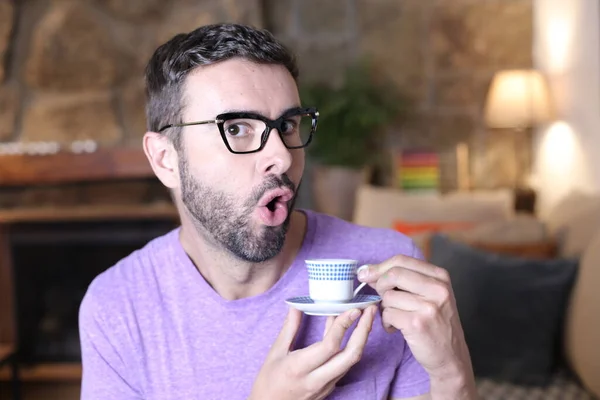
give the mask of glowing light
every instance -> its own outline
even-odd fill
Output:
[[[572,19],[568,18],[564,15],[554,15],[552,19],[548,22],[544,46],[548,57],[546,66],[548,70],[555,74],[560,74],[565,72],[569,68],[568,61],[572,58],[569,54],[573,38],[573,32]]]
[[[542,141],[540,148],[540,160],[543,164],[544,170],[553,175],[569,174],[572,168],[576,149],[576,137],[571,127],[562,120],[553,124],[548,130]]]

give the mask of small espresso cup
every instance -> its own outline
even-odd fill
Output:
[[[313,259],[304,261],[308,270],[309,286],[309,296],[315,302],[333,302],[338,303],[351,301],[364,285],[364,283],[355,288],[356,277],[357,273],[358,261],[349,259]]]

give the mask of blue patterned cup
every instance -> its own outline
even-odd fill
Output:
[[[346,259],[314,259],[305,261],[308,272],[309,284],[309,295],[314,302],[350,302],[364,285],[364,284],[355,289],[354,287],[356,279],[358,261]]]

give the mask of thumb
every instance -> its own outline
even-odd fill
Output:
[[[271,349],[271,353],[274,355],[278,355],[282,356],[288,354],[293,344],[302,321],[302,312],[294,308],[290,307],[288,314],[282,328]]]
[[[373,269],[370,265],[366,264],[361,266],[357,269],[357,277],[359,282],[366,282],[371,288],[376,289],[377,280],[378,276],[374,275],[371,270]]]

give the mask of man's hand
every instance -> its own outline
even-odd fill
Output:
[[[444,269],[411,257],[398,255],[377,265],[371,265],[359,271],[359,280],[370,284],[382,298],[382,321],[387,332],[397,329],[401,331],[416,360],[423,366],[430,376],[432,398],[475,399],[475,386],[470,357],[459,318],[448,272]]]
[[[290,351],[301,323],[302,315],[300,311],[291,308],[280,334],[273,345],[255,381],[250,399],[307,400],[318,400],[323,399],[334,390],[336,384],[347,372],[350,368],[360,360],[377,310],[377,306],[371,306],[363,311],[362,315],[345,348],[340,349],[345,333],[361,314],[360,310],[350,310],[329,321],[323,340],[319,342],[302,349]]]

